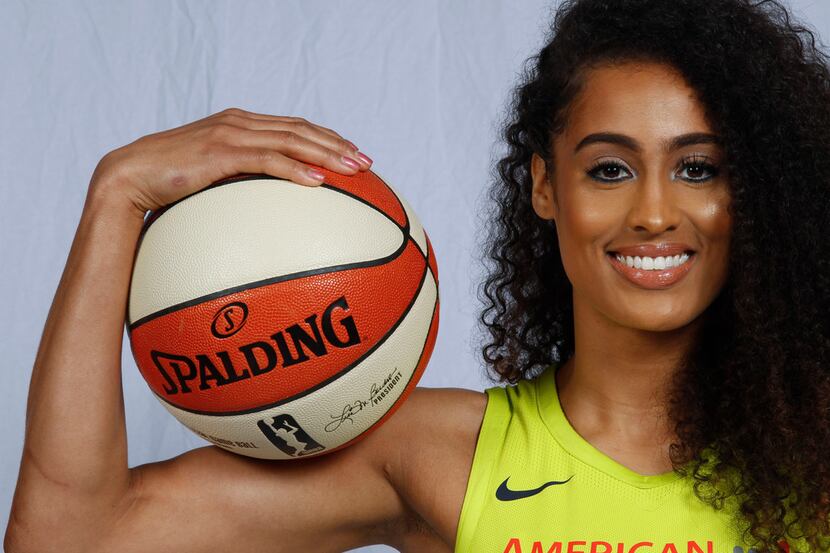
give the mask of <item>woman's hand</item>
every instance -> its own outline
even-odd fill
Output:
[[[323,175],[305,162],[348,175],[368,169],[372,161],[358,150],[356,146],[331,130],[296,117],[276,116],[252,113],[234,107],[174,129],[148,135],[106,154],[95,169],[90,186],[109,186],[107,193],[124,194],[143,218],[146,212],[172,203],[221,179],[242,173],[261,173],[287,179],[302,185],[315,186],[322,183]]]

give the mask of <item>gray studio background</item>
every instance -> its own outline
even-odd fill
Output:
[[[175,127],[232,106],[263,113],[301,116],[337,131],[375,159],[375,166],[411,203],[431,238],[439,264],[441,309],[438,339],[421,386],[485,388],[475,319],[480,308],[475,291],[482,278],[476,255],[482,228],[475,214],[483,202],[491,161],[501,150],[495,131],[524,58],[536,52],[557,1],[543,0],[201,1],[46,1],[0,0],[0,205],[0,306],[0,375],[0,530],[5,530],[21,453],[29,377],[44,323],[76,229],[90,175],[99,159],[108,151],[149,133]],[[150,392],[136,368],[125,336],[122,351],[130,466],[169,458],[206,443],[170,416]],[[794,13],[824,36],[830,36],[830,1],[791,0]],[[382,545],[359,550],[378,553],[393,550]]]

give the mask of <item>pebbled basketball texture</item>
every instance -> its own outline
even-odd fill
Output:
[[[314,165],[327,177],[321,186],[309,187],[265,175],[242,175],[221,181],[147,215],[138,244],[130,287],[126,322],[133,357],[152,391],[170,413],[197,434],[223,449],[257,458],[288,459],[329,453],[353,443],[386,421],[414,389],[433,351],[439,320],[438,271],[430,240],[408,203],[378,174],[369,170],[349,177]]]

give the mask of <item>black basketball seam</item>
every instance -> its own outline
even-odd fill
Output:
[[[411,238],[411,226],[407,211],[401,199],[397,194],[386,182],[381,176],[376,173],[373,173],[386,187],[396,200],[403,213],[406,220],[407,235]],[[428,255],[421,248],[419,244],[413,239],[415,245],[424,257],[424,258],[428,260]],[[426,243],[426,233],[422,226],[422,231],[424,234]],[[428,245],[424,246],[428,248]]]
[[[150,211],[146,216],[136,244],[135,252],[137,252],[143,242],[146,233],[150,227],[157,219],[171,208],[186,199],[194,195],[203,191],[224,185],[247,180],[269,179],[274,180],[280,180],[273,176],[265,174],[247,174],[241,176],[231,177],[217,181],[201,189],[195,191],[181,198],[154,211]],[[130,336],[132,329],[136,327],[136,323],[129,324],[129,301],[125,307],[124,319],[128,336]],[[137,259],[137,255],[134,255],[131,270],[131,274],[133,273]],[[130,296],[132,285],[132,278],[128,286],[128,298]]]
[[[405,226],[401,227],[394,219],[376,206],[349,192],[338,188],[327,183],[321,185],[328,189],[348,196],[380,213],[401,230],[404,236],[400,247],[394,252],[388,256],[373,260],[320,268],[281,276],[243,284],[238,286],[218,291],[174,305],[147,315],[136,321],[127,325],[127,332],[129,337],[135,328],[156,318],[188,307],[192,305],[248,289],[263,286],[292,278],[300,278],[316,274],[322,274],[386,263],[394,259],[403,252],[408,239],[412,239],[415,246],[428,262],[427,256],[410,234],[411,224],[405,208],[397,195],[379,175],[375,174],[396,200],[405,218]],[[136,249],[140,246],[146,232],[155,221],[170,208],[187,198],[205,190],[228,184],[250,180],[259,180],[264,178],[270,180],[284,180],[268,175],[254,175],[231,178],[214,183],[207,187],[182,198],[162,208],[149,216],[142,229]],[[124,319],[129,320],[129,312]]]
[[[322,187],[350,197],[357,201],[366,205],[378,212],[391,221],[396,226],[404,232],[405,236],[409,237],[411,228],[410,221],[405,209],[395,194],[382,179],[379,178],[398,202],[405,219],[405,224],[402,228],[399,223],[387,213],[383,211],[373,204],[358,196],[348,191],[340,189],[327,183],[320,185]]]
[[[247,283],[215,292],[176,304],[155,312],[140,319],[128,326],[128,334],[138,327],[156,318],[197,304],[241,291],[265,286],[287,280],[296,279],[318,274],[324,274],[341,271],[385,264],[401,255],[408,241],[404,240],[396,251],[382,258],[307,270]]]
[[[422,230],[425,236],[425,245],[427,252],[423,250],[415,239],[411,236],[411,222],[406,209],[397,193],[389,186],[383,178],[376,173],[373,173],[384,185],[397,202],[399,207],[405,218],[405,226],[401,227],[393,218],[373,204],[355,195],[348,191],[339,189],[334,186],[324,182],[321,186],[351,197],[377,211],[386,217],[402,230],[407,238],[412,240],[414,245],[425,259],[428,261],[428,243],[426,240],[426,232]]]
[[[227,178],[220,180],[193,192],[181,198],[154,211],[150,211],[145,220],[139,236],[139,245],[144,235],[151,225],[163,214],[171,208],[184,200],[201,192],[224,185],[247,180],[257,180],[262,179],[281,180],[270,175],[264,174],[253,174]]]
[[[293,396],[268,404],[249,409],[227,412],[211,412],[182,407],[159,395],[151,389],[156,397],[174,407],[183,411],[197,414],[222,417],[239,415],[262,411],[287,403],[305,396],[325,386],[349,372],[385,342],[406,317],[417,299],[425,281],[429,268],[429,264],[425,263],[424,270],[417,289],[410,302],[399,318],[373,347],[368,350],[351,364],[325,380]],[[437,293],[437,280],[436,282],[436,291]],[[436,293],[436,303],[438,298]]]
[[[360,434],[342,445],[345,445],[357,439],[366,432],[377,425],[379,420],[382,418],[397,404],[398,400],[397,400],[391,404],[376,421]],[[424,343],[423,343],[416,366],[421,363],[429,336],[429,332],[427,332]],[[433,306],[433,310],[430,316],[430,322],[431,322],[439,305],[437,291],[438,289],[436,280],[436,301]],[[416,371],[414,371],[410,374],[409,378],[403,388],[405,390],[414,376]],[[402,391],[398,398],[402,395]]]
[[[288,180],[265,174],[255,174],[236,177],[232,177],[218,181],[207,186],[158,209],[149,213],[140,232],[138,243],[139,246],[148,229],[157,219],[171,208],[184,200],[201,192],[221,186],[251,180]],[[349,196],[379,212],[390,220],[408,236],[410,229],[410,222],[405,208],[397,195],[385,181],[385,180],[375,173],[373,173],[383,184],[396,200],[405,218],[405,224],[403,228],[393,218],[373,204],[347,191],[338,188],[332,184],[323,182],[320,186],[333,191]]]

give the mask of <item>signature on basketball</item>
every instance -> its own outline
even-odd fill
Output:
[[[345,421],[354,424],[352,417],[368,406],[380,403],[396,384],[401,380],[402,376],[401,372],[395,367],[380,383],[374,382],[370,388],[368,399],[357,399],[353,402],[345,405],[340,413],[330,415],[332,421],[325,426],[325,431],[329,432],[333,432],[339,428]]]

